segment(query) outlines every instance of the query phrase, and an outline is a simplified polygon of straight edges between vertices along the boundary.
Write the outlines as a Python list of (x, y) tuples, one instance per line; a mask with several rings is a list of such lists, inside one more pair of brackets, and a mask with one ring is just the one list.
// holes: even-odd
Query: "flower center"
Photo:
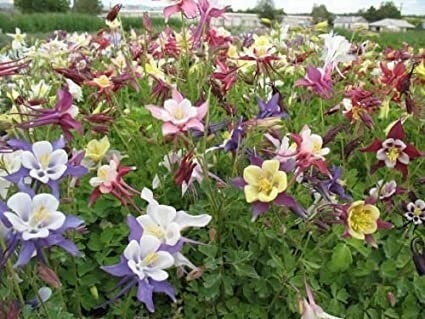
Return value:
[(50, 161), (50, 154), (43, 154), (40, 158), (40, 163), (43, 168), (43, 169), (47, 169), (48, 166)]
[(362, 209), (358, 209), (354, 211), (353, 211), (350, 218), (351, 226), (352, 229), (357, 232), (360, 233), (369, 228), (374, 222), (371, 218), (371, 217), (368, 210)]
[(155, 262), (159, 257), (157, 253), (156, 252), (152, 252), (152, 253), (147, 254), (143, 260), (141, 262), (142, 265), (145, 266), (149, 265)]
[(422, 214), (422, 210), (418, 207), (415, 207), (414, 211), (413, 212), (414, 215), (416, 216), (420, 216)]
[(356, 121), (358, 121), (360, 118), (360, 108), (358, 107), (353, 106), (352, 109), (352, 118)]
[(33, 213), (31, 219), (29, 223), (31, 227), (35, 227), (36, 226), (41, 222), (47, 219), (48, 217), (48, 212), (44, 206), (41, 206), (37, 208), (36, 209)]
[(174, 110), (173, 115), (176, 118), (174, 119), (180, 120), (184, 118), (185, 117), (185, 113), (183, 109), (179, 106)]
[(259, 192), (270, 193), (273, 187), (273, 184), (266, 178), (262, 178), (258, 183)]
[(398, 158), (400, 154), (400, 149), (396, 147), (392, 146), (387, 150), (386, 155), (389, 160), (393, 162), (397, 161)]
[(111, 84), (111, 83), (108, 77), (104, 75), (101, 76), (93, 80), (96, 84), (102, 88), (106, 88), (110, 86)]
[(161, 227), (152, 225), (154, 226), (148, 227), (146, 229), (147, 234), (153, 235), (154, 236), (161, 240), (164, 240), (165, 238), (165, 233)]

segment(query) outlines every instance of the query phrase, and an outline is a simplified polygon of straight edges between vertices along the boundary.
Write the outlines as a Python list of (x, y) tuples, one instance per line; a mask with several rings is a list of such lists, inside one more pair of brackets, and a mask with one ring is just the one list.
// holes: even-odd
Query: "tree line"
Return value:
[(97, 14), (101, 13), (102, 9), (102, 4), (100, 0), (74, 0), (71, 7), (71, 0), (14, 0), (14, 6), (18, 9), (23, 13), (29, 13), (52, 12), (66, 12), (70, 11), (82, 13), (93, 14)]

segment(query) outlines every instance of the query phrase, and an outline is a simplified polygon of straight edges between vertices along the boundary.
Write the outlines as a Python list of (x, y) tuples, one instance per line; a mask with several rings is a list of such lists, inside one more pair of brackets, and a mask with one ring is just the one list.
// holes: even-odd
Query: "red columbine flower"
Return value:
[(300, 86), (310, 87), (312, 91), (319, 95), (322, 99), (330, 99), (333, 94), (333, 85), (331, 76), (332, 74), (332, 70), (331, 66), (326, 66), (323, 68), (317, 68), (313, 66), (308, 66), (306, 70), (306, 75), (304, 78), (300, 79), (295, 82), (295, 87)]
[(18, 61), (7, 61), (9, 62), (4, 62), (0, 63), (0, 77), (4, 76), (8, 76), (13, 75), (18, 73), (18, 71), (28, 66), (29, 65), (29, 61), (21, 63), (18, 63)]
[(414, 159), (422, 156), (422, 154), (411, 144), (404, 143), (405, 135), (400, 119), (392, 127), (384, 141), (377, 139), (371, 145), (361, 150), (364, 152), (372, 152), (376, 153), (377, 163), (373, 165), (371, 169), (372, 173), (377, 169), (384, 166), (397, 169), (402, 173), (404, 178), (406, 178), (408, 173), (407, 165)]

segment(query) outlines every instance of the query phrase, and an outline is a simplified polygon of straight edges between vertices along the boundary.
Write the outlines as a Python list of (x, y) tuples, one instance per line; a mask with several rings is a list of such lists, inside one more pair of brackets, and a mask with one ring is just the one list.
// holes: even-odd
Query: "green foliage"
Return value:
[(311, 15), (313, 19), (313, 22), (317, 24), (317, 23), (321, 22), (326, 21), (329, 23), (331, 23), (333, 18), (332, 14), (327, 10), (326, 6), (322, 4), (323, 5), (314, 5), (312, 10)]
[(15, 7), (18, 8), (21, 12), (25, 13), (46, 12), (67, 12), (70, 8), (70, 4), (69, 0), (14, 0)]
[[(52, 32), (56, 30), (62, 30), (70, 32), (78, 31), (95, 32), (105, 26), (104, 21), (98, 17), (86, 14), (80, 14), (74, 13), (70, 14), (54, 13), (43, 13), (8, 15), (0, 13), (0, 28), (6, 33), (13, 33), (18, 26), (23, 32), (32, 33), (43, 33)], [(132, 18), (122, 18), (122, 24), (125, 30), (132, 28), (138, 29), (142, 28), (141, 18)], [(157, 30), (166, 26), (163, 18), (152, 18), (152, 24)], [(170, 19), (169, 25), (174, 28), (179, 28), (181, 25), (181, 21), (177, 19)]]
[(75, 0), (73, 8), (73, 11), (85, 14), (89, 14), (96, 15), (101, 13), (102, 9), (102, 4), (100, 0)]
[(361, 13), (364, 18), (370, 22), (372, 22), (380, 20), (386, 18), (400, 19), (401, 17), (401, 12), (397, 6), (392, 1), (389, 1), (381, 3), (380, 7), (377, 9), (373, 6), (372, 6), (365, 12), (361, 12)]

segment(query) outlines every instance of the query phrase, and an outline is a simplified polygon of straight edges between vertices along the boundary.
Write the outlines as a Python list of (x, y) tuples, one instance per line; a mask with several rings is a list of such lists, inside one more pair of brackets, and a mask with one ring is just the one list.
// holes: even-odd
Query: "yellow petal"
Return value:
[(380, 212), (378, 208), (376, 206), (368, 204), (369, 205), (365, 205), (364, 209), (368, 211), (370, 214), (370, 218), (374, 220), (375, 221), (379, 218), (380, 214)]
[(262, 165), (262, 169), (271, 177), (273, 176), (279, 171), (280, 163), (278, 160), (265, 160)]
[(351, 227), (349, 227), (348, 232), (352, 237), (357, 239), (364, 240), (365, 238), (365, 234), (361, 233), (358, 233), (354, 231)]
[(252, 185), (256, 185), (259, 179), (260, 180), (263, 176), (263, 172), (261, 168), (252, 164), (244, 169), (243, 175), (243, 179), (249, 184)]
[(250, 203), (254, 202), (258, 200), (258, 191), (256, 187), (252, 185), (247, 185), (244, 187), (244, 191), (246, 199), (247, 202)]
[(287, 188), (287, 175), (285, 172), (281, 171), (278, 171), (273, 177), (273, 184), (277, 189), (278, 193), (280, 193), (286, 190)]
[(362, 230), (364, 234), (372, 234), (376, 232), (377, 230), (377, 225), (376, 221), (371, 221), (365, 228), (364, 226)]
[(268, 195), (266, 192), (260, 192), (258, 195), (258, 200), (262, 202), (267, 202), (267, 203), (272, 201), (276, 198), (278, 194), (278, 190), (274, 187), (273, 188)]

